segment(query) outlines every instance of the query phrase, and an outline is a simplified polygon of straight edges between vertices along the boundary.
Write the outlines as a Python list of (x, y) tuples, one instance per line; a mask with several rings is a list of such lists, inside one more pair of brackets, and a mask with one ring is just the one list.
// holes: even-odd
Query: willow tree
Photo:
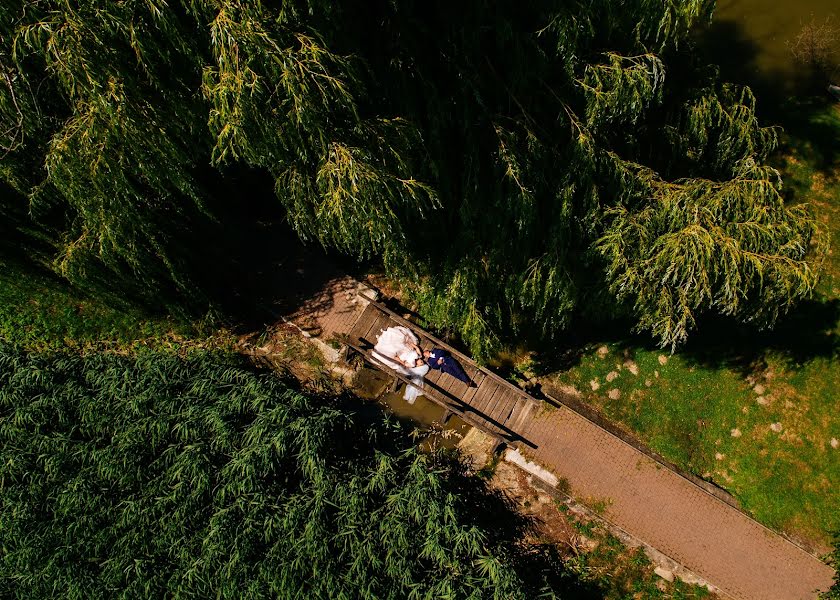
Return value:
[[(399, 77), (406, 85), (445, 80), (455, 111), (439, 110), (447, 102), (433, 85), (422, 85), (425, 114), (437, 110), (439, 120), (423, 132), (440, 166), (439, 194), (448, 216), (437, 239), (446, 251), (404, 265), (407, 284), (432, 320), (456, 329), (479, 352), (498, 332), (538, 324), (548, 335), (566, 328), (574, 316), (634, 315), (639, 329), (649, 331), (665, 347), (681, 343), (703, 313), (722, 314), (768, 326), (815, 287), (821, 249), (813, 221), (805, 207), (785, 205), (779, 173), (765, 164), (777, 141), (777, 130), (760, 126), (750, 90), (718, 82), (715, 72), (691, 61), (689, 30), (711, 16), (711, 2), (597, 2), (541, 3), (513, 9), (476, 2), (424, 19), (409, 19), (394, 37), (409, 37), (408, 27), (435, 41), (442, 59), (421, 72)], [(672, 85), (669, 62), (675, 65)]]
[[(394, 251), (402, 247), (403, 223), (408, 215), (419, 214), (435, 205), (435, 191), (415, 178), (412, 147), (420, 144), (416, 128), (399, 117), (364, 116), (358, 104), (365, 99), (359, 58), (340, 55), (327, 47), (316, 29), (289, 3), (276, 13), (254, 3), (217, 0), (203, 2), (199, 17), (210, 22), (212, 64), (205, 67), (202, 90), (210, 105), (209, 127), (214, 136), (213, 161), (217, 164), (238, 160), (266, 169), (275, 178), (277, 195), (287, 209), (290, 222), (304, 239), (316, 239), (323, 244), (362, 257)], [(325, 5), (301, 3), (317, 13), (331, 12)]]
[(460, 475), (458, 464), (416, 451), (400, 429), (380, 420), (364, 422), (336, 399), (314, 399), (293, 391), (274, 375), (256, 373), (219, 356), (198, 355), (188, 360), (158, 353), (134, 357), (25, 354), (0, 343), (0, 507), (4, 516), (0, 534), (0, 593), (7, 598), (54, 598), (57, 589), (67, 598), (159, 597), (274, 598), (533, 598), (542, 586), (538, 560), (522, 578), (514, 562), (522, 553), (510, 528), (500, 527), (497, 518), (506, 513), (505, 503)]
[(179, 216), (201, 205), (204, 190), (196, 175), (209, 142), (200, 101), (194, 93), (200, 53), (191, 39), (195, 32), (162, 2), (55, 2), (5, 2), (0, 15), (4, 61), (11, 61), (4, 101), (20, 110), (10, 157), (37, 168), (4, 168), (7, 181), (28, 198), (31, 213), (57, 226), (58, 249), (54, 268), (75, 281), (84, 281), (98, 262), (116, 273), (127, 273), (146, 287), (168, 277), (184, 287), (188, 275), (180, 268), (177, 247)]
[(457, 3), (284, 1), (272, 4), (234, 0), (150, 2), (19, 0), (0, 7), (0, 61), (7, 76), (0, 88), (5, 153), (0, 170), (4, 180), (27, 196), (34, 217), (53, 223), (61, 238), (56, 266), (62, 273), (84, 279), (92, 262), (150, 284), (167, 279), (188, 288), (184, 241), (176, 232), (197, 221), (228, 169), (240, 165), (269, 174), (288, 221), (301, 237), (361, 258), (380, 257), (388, 273), (400, 281), (433, 325), (454, 329), (480, 355), (501, 337), (536, 325), (549, 335), (567, 328), (576, 316), (630, 315), (666, 347), (683, 342), (702, 314), (717, 313), (768, 326), (815, 287), (821, 246), (806, 208), (785, 205), (779, 174), (765, 164), (777, 141), (777, 131), (760, 126), (750, 90), (720, 83), (714, 72), (691, 60), (689, 31), (712, 18), (710, 0), (545, 0), (524, 6), (478, 0)]

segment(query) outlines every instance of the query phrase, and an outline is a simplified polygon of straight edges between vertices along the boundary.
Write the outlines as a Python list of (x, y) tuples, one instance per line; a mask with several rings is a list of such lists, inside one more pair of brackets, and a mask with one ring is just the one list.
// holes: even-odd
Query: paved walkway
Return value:
[(585, 504), (606, 505), (602, 515), (606, 520), (661, 552), (702, 577), (733, 598), (763, 600), (813, 599), (832, 584), (832, 569), (790, 542), (661, 464), (566, 407), (548, 410), (530, 421), (524, 434), (539, 446), (530, 453), (535, 461), (547, 466), (558, 476), (568, 479), (574, 496)]
[[(585, 504), (605, 506), (601, 516), (617, 527), (671, 558), (720, 589), (724, 595), (741, 600), (796, 600), (817, 598), (817, 591), (829, 588), (834, 574), (831, 568), (784, 538), (759, 524), (741, 512), (569, 408), (563, 406), (534, 412), (520, 427), (522, 435), (537, 446), (523, 449), (530, 457), (569, 482), (572, 495)], [(290, 318), (302, 328), (325, 341), (337, 335), (349, 333), (366, 306), (365, 300), (356, 294), (359, 284), (348, 277), (337, 276), (327, 282), (321, 292), (303, 304)]]

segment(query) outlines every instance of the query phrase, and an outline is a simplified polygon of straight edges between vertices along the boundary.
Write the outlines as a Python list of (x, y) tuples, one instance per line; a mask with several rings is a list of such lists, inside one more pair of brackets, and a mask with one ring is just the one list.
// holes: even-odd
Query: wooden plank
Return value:
[(532, 416), (536, 412), (537, 404), (529, 398), (525, 407), (521, 412), (518, 419), (511, 428), (515, 428), (518, 433), (528, 419), (532, 418)]
[(382, 330), (390, 326), (390, 319), (379, 316), (370, 323), (368, 329), (359, 336), (365, 339), (372, 344), (376, 344), (378, 338)]
[(440, 380), (442, 375), (439, 371), (431, 370), (427, 374), (425, 378), (426, 380), (440, 385)]
[(479, 366), (469, 357), (427, 332), (421, 329), (415, 324), (405, 319), (393, 311), (362, 292), (359, 293), (370, 302), (369, 306), (375, 306), (377, 309), (390, 315), (393, 320), (400, 324), (407, 326), (421, 337), (430, 340), (439, 347), (447, 349), (454, 356), (463, 361), (462, 365), (467, 364), (480, 371), (490, 378), (506, 387), (512, 388), (517, 390), (521, 389), (489, 370)]
[(498, 387), (492, 380), (485, 380), (481, 386), (480, 385), (475, 394), (471, 398), (469, 404), (473, 410), (480, 412), (483, 407), (489, 402), (493, 394), (497, 391)]
[(527, 408), (528, 402), (526, 398), (520, 396), (517, 400), (512, 407), (510, 413), (503, 422), (508, 426), (512, 423), (516, 422), (521, 415), (522, 411)]
[[(493, 406), (489, 408), (488, 416), (495, 421), (506, 428), (510, 429), (504, 422), (508, 417), (516, 404), (516, 399), (520, 396), (513, 390), (507, 389), (500, 398), (497, 398)], [(519, 436), (519, 432), (514, 429), (511, 429)]]
[(374, 306), (368, 305), (356, 322), (352, 328), (349, 334), (350, 341), (355, 344), (358, 342), (358, 338), (364, 338), (369, 330), (372, 322), (377, 319), (380, 313)]
[(536, 430), (544, 421), (538, 418), (539, 412), (539, 407), (530, 403), (522, 412), (519, 418), (515, 423), (523, 436), (530, 435), (532, 431)]
[(480, 373), (475, 381), (477, 387), (469, 388), (462, 398), (462, 400), (467, 404), (472, 404), (473, 400), (476, 396), (481, 388), (486, 378), (482, 373)]
[(503, 393), (504, 389), (502, 386), (498, 386), (493, 380), (489, 385), (485, 395), (472, 405), (476, 411), (485, 422), (486, 420), (487, 412), (488, 408), (492, 405), (498, 396)]
[(457, 397), (462, 398), (468, 388), (466, 384), (448, 374), (443, 374), (441, 379), (442, 385), (448, 392)]
[(492, 410), (490, 414), (492, 418), (500, 423), (504, 424), (516, 403), (518, 395), (512, 391), (508, 390), (503, 397)]
[(489, 418), (500, 423), (504, 420), (499, 418), (499, 413), (505, 410), (508, 406), (513, 396), (510, 390), (502, 388), (501, 393), (496, 395), (492, 404), (487, 407), (486, 414)]

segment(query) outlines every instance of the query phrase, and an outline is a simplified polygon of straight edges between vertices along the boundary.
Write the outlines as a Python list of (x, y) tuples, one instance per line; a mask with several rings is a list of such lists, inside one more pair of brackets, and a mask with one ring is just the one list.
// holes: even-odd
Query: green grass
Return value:
[(190, 323), (163, 317), (151, 317), (138, 309), (127, 307), (114, 307), (80, 292), (45, 273), (41, 274), (14, 264), (0, 261), (0, 337), (32, 349), (99, 346), (124, 346), (138, 343), (167, 340), (171, 344), (183, 337), (196, 335), (198, 329)]
[(654, 573), (654, 566), (641, 548), (628, 548), (616, 537), (595, 523), (582, 521), (570, 514), (564, 504), (558, 502), (557, 509), (570, 517), (569, 521), (579, 533), (597, 543), (591, 551), (579, 553), (567, 560), (570, 568), (586, 581), (590, 581), (598, 585), (602, 591), (604, 600), (615, 600), (631, 598), (688, 600), (710, 597), (707, 588), (685, 583), (678, 579), (667, 584)]
[[(685, 469), (710, 480), (731, 492), (748, 512), (767, 525), (820, 544), (829, 544), (832, 532), (840, 529), (840, 450), (831, 446), (831, 438), (840, 439), (837, 393), (840, 388), (840, 158), (840, 107), (804, 103), (790, 107), (792, 124), (779, 160), (792, 202), (808, 201), (830, 239), (832, 249), (826, 258), (816, 298), (774, 333), (752, 335), (723, 329), (675, 355), (649, 348), (632, 338), (611, 344), (591, 344), (576, 367), (547, 376), (555, 383), (574, 386), (587, 402), (599, 408), (606, 416), (634, 432), (653, 449)], [(603, 357), (596, 351), (600, 347), (609, 349)], [(612, 382), (606, 380), (611, 372), (618, 376)], [(780, 432), (770, 428), (780, 423)]]

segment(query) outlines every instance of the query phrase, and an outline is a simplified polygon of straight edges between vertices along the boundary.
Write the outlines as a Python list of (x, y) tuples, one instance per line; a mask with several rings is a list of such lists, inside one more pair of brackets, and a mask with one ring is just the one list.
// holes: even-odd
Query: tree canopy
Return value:
[(35, 220), (53, 228), (57, 242), (56, 269), (81, 282), (100, 264), (129, 280), (190, 290), (181, 231), (212, 215), (206, 204), (229, 169), (239, 165), (269, 174), (290, 226), (303, 238), (360, 258), (376, 257), (415, 300), (431, 323), (456, 330), (476, 354), (483, 355), (503, 336), (536, 325), (548, 336), (567, 328), (576, 316), (632, 315), (638, 327), (668, 347), (683, 342), (702, 314), (717, 313), (768, 326), (816, 286), (822, 242), (805, 207), (786, 205), (779, 173), (765, 163), (777, 143), (777, 130), (760, 126), (749, 89), (719, 82), (714, 70), (695, 63), (689, 51), (691, 29), (712, 18), (710, 0), (544, 1), (526, 5), (475, 0), (460, 3), (287, 1), (268, 3), (217, 0), (118, 2), (111, 0), (15, 0), (0, 7), (2, 179), (21, 194), (6, 201), (6, 213), (26, 202)]
[(292, 390), (273, 373), (257, 373), (225, 357), (202, 353), (187, 360), (156, 352), (128, 358), (111, 354), (27, 354), (0, 342), (0, 510), (4, 516), (0, 534), (0, 594), (7, 598), (52, 598), (59, 589), (63, 598), (146, 598), (172, 596), (191, 598), (534, 598), (546, 582), (538, 556), (524, 571), (517, 566), (526, 551), (516, 543), (518, 523), (500, 496), (485, 491), (478, 479), (464, 477), (457, 463), (417, 451), (404, 431), (378, 417), (364, 419), (354, 407), (330, 398), (314, 398)]

